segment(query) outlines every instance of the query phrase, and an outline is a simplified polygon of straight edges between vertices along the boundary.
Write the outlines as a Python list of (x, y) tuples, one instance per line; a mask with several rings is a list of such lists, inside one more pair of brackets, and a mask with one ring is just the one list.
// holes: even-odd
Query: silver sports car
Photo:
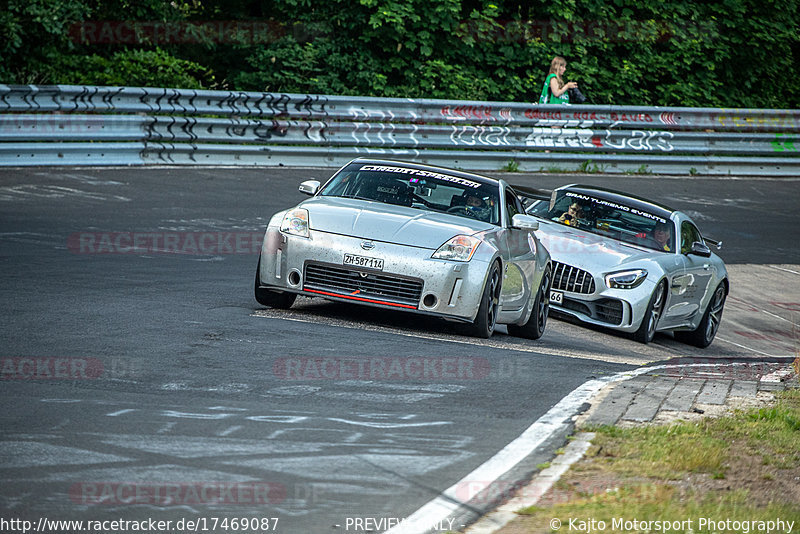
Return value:
[(453, 170), (400, 162), (356, 159), (339, 170), (322, 186), (314, 179), (302, 183), (299, 190), (313, 197), (292, 208), (275, 214), (267, 226), (255, 278), (255, 298), (260, 304), (277, 308), (290, 308), (298, 295), (422, 313), (465, 323), (470, 334), (480, 337), (491, 337), (497, 323), (507, 324), (510, 334), (535, 339), (543, 334), (548, 314), (551, 273), (549, 254), (534, 235), (539, 220), (524, 213), (521, 201), (506, 182)]
[(649, 343), (657, 331), (674, 331), (676, 338), (699, 347), (706, 347), (714, 340), (730, 285), (724, 262), (710, 250), (709, 245), (719, 248), (722, 244), (702, 236), (694, 222), (685, 214), (662, 205), (620, 192), (589, 186), (571, 185), (556, 189), (549, 197), (530, 191), (521, 191), (526, 205), (526, 212), (540, 218), (539, 237), (552, 256), (553, 279), (549, 297), (552, 309), (588, 323), (632, 333), (636, 340)]

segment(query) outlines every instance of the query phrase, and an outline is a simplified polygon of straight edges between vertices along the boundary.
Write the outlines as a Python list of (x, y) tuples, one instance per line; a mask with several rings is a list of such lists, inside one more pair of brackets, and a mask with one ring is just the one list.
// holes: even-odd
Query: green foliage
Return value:
[(52, 77), (52, 63), (57, 61), (63, 53), (73, 49), (73, 44), (69, 38), (69, 32), (72, 24), (81, 20), (90, 12), (84, 3), (77, 0), (9, 0), (6, 9), (0, 13), (0, 33), (5, 37), (0, 43), (0, 80), (12, 83), (48, 83)]
[(162, 87), (203, 88), (202, 79), (213, 79), (207, 69), (197, 63), (173, 57), (158, 47), (154, 50), (145, 50), (135, 49), (116, 52), (109, 59), (98, 55), (65, 57), (62, 66), (65, 73), (59, 83), (74, 84), (87, 84), (114, 86), (139, 86)]
[[(0, 13), (0, 26), (6, 38), (0, 45), (0, 80), (9, 83), (79, 83), (226, 88), (244, 90), (397, 97), (536, 102), (553, 55), (562, 55), (569, 61), (566, 79), (577, 80), (592, 104), (796, 108), (800, 100), (800, 4), (794, 0), (710, 0), (701, 4), (684, 0), (616, 0), (612, 2), (489, 0), (179, 0), (167, 3), (160, 0), (9, 0), (9, 8)], [(177, 34), (188, 25), (208, 23), (219, 31), (207, 39), (136, 40), (132, 42), (83, 42), (75, 38), (75, 24), (84, 21), (156, 22), (166, 24)], [(259, 36), (231, 27), (233, 23), (266, 25), (269, 31)]]

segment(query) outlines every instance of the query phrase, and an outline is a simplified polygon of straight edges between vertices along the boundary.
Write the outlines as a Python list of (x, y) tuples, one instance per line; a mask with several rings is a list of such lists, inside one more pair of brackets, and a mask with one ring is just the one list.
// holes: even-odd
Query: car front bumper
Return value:
[[(262, 287), (273, 290), (293, 292), (302, 295), (433, 315), (461, 321), (472, 321), (477, 314), (491, 258), (483, 258), (477, 251), (470, 262), (457, 262), (430, 258), (434, 251), (430, 249), (373, 241), (374, 248), (366, 250), (361, 246), (365, 239), (311, 230), (308, 238), (284, 234), (271, 225), (267, 230), (262, 245), (259, 278)], [(345, 254), (383, 260), (382, 269), (344, 265)]]
[(614, 329), (625, 332), (635, 332), (639, 327), (644, 316), (656, 284), (652, 281), (646, 280), (638, 287), (631, 289), (614, 289), (606, 287), (603, 277), (594, 276), (595, 290), (590, 293), (553, 289), (562, 293), (563, 299), (560, 304), (550, 301), (551, 310), (574, 317), (586, 323)]

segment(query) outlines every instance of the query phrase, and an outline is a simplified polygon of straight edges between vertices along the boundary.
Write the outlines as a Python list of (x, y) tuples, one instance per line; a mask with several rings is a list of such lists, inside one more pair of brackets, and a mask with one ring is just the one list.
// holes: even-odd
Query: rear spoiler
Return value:
[(518, 196), (534, 200), (544, 200), (548, 201), (551, 199), (552, 191), (550, 190), (538, 189), (525, 186), (515, 185), (511, 185), (512, 189), (518, 194)]
[(703, 240), (709, 245), (715, 247), (719, 251), (722, 247), (722, 241), (719, 241), (703, 236)]

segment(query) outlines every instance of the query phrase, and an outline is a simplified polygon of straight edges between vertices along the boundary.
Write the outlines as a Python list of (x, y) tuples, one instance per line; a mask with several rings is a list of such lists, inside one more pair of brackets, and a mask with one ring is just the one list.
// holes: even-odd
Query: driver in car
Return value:
[(468, 193), (465, 198), (465, 211), (471, 216), (479, 220), (486, 222), (489, 220), (490, 211), (484, 199), (478, 195), (473, 193)]
[(567, 211), (565, 212), (559, 217), (558, 222), (568, 225), (573, 226), (578, 226), (579, 220), (584, 218), (583, 208), (577, 203), (572, 203), (569, 207)]
[(670, 244), (671, 238), (671, 229), (669, 223), (658, 222), (654, 227), (653, 238), (656, 242), (660, 250), (671, 252)]

